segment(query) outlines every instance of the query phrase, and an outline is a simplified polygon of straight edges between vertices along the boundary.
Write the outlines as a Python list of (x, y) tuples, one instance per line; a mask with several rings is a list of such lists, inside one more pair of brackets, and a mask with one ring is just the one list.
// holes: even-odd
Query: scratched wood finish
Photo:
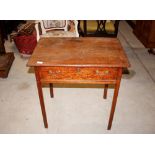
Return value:
[(119, 41), (117, 38), (98, 38), (92, 37), (94, 38), (41, 38), (35, 49), (33, 53), (33, 56), (29, 59), (28, 64), (28, 66), (80, 66), (107, 67), (129, 67), (129, 62)]
[(92, 84), (93, 80), (96, 80), (93, 82), (97, 81), (112, 80), (116, 80), (118, 68), (108, 68), (86, 67), (39, 67), (39, 72), (41, 80), (45, 82), (55, 82), (68, 81), (73, 80), (75, 84), (76, 83), (78, 82), (85, 81), (87, 84), (90, 80)]

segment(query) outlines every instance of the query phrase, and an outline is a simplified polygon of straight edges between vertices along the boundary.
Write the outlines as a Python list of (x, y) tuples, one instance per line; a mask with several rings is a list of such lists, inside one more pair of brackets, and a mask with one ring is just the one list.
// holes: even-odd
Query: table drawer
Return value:
[(61, 81), (68, 80), (115, 80), (117, 76), (117, 73), (118, 69), (116, 68), (108, 68), (90, 67), (39, 67), (39, 72), (41, 79), (41, 80), (46, 81), (55, 81), (63, 80)]

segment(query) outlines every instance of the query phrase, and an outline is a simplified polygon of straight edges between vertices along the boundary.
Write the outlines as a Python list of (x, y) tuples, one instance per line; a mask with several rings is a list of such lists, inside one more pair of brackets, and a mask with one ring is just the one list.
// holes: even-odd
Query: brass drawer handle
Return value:
[(96, 70), (96, 74), (99, 75), (105, 75), (109, 74), (109, 71), (107, 70), (102, 71)]
[(58, 74), (62, 72), (59, 70), (55, 71), (49, 70), (49, 72), (48, 70), (49, 74)]

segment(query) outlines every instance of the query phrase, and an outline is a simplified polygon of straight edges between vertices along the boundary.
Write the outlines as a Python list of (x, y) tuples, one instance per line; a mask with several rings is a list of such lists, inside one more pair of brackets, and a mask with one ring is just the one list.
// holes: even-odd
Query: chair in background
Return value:
[(78, 23), (78, 29), (80, 36), (87, 37), (117, 37), (119, 22), (118, 20), (113, 21), (111, 20), (79, 20)]
[(37, 41), (42, 37), (79, 37), (78, 28), (78, 21), (74, 20), (38, 20), (40, 21), (35, 21), (36, 24), (35, 27), (37, 34)]

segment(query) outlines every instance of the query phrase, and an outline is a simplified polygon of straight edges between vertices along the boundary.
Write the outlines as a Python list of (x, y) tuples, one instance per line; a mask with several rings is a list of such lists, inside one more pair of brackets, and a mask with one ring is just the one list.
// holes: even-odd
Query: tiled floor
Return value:
[(91, 85), (54, 85), (54, 99), (50, 99), (49, 90), (46, 85), (43, 89), (45, 97), (45, 103), (49, 126), (48, 130), (44, 128), (42, 118), (36, 86), (34, 74), (29, 72), (29, 68), (26, 67), (27, 59), (22, 59), (13, 43), (6, 42), (6, 52), (14, 52), (15, 56), (15, 60), (7, 79), (0, 79), (0, 133), (93, 133), (155, 133), (155, 55), (149, 55), (147, 51), (144, 47), (136, 38), (132, 32), (132, 29), (122, 20), (120, 24), (118, 37), (120, 40), (124, 49), (127, 54), (131, 64), (130, 73), (129, 75), (123, 75), (114, 119), (112, 129), (107, 132), (107, 124), (110, 111), (113, 92), (112, 88), (108, 90), (108, 99), (104, 101), (102, 97), (103, 91), (103, 86), (99, 85), (89, 86)]

